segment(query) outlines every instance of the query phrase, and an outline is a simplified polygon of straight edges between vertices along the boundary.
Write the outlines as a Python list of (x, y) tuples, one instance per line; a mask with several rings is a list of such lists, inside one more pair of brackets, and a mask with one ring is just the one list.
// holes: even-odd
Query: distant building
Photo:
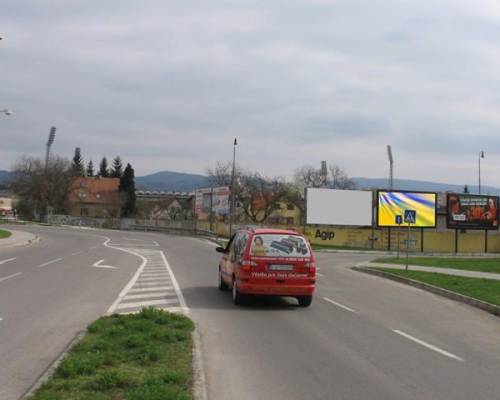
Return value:
[(120, 217), (120, 213), (122, 205), (122, 201), (119, 190), (120, 178), (88, 177), (76, 177), (70, 186), (69, 199), (68, 197), (70, 214), (76, 217), (112, 218)]
[(179, 192), (147, 191), (139, 190), (136, 193), (136, 199), (137, 216), (139, 219), (172, 220), (187, 220), (193, 218), (195, 193)]
[(0, 190), (0, 217), (3, 217), (12, 215), (13, 205), (13, 201), (12, 194), (10, 191), (4, 190)]

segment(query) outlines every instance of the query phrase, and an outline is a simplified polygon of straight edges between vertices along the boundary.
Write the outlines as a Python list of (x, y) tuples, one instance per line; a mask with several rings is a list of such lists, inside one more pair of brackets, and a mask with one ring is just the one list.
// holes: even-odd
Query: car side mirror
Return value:
[(225, 253), (225, 248), (223, 247), (216, 247), (216, 252), (223, 253)]

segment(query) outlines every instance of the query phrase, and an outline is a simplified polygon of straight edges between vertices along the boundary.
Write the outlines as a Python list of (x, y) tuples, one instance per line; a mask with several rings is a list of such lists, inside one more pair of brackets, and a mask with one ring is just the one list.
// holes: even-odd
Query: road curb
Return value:
[(21, 400), (26, 400), (30, 398), (34, 393), (39, 388), (52, 376), (59, 365), (66, 356), (73, 346), (79, 342), (81, 338), (85, 335), (86, 331), (79, 331), (75, 336), (63, 350), (56, 358), (42, 373), (37, 379), (27, 390), (21, 397)]
[(17, 242), (10, 244), (3, 246), (5, 245), (0, 245), (0, 250), (2, 250), (14, 248), (18, 247), (27, 246), (34, 244), (40, 241), (41, 240), (40, 236), (36, 235), (33, 235), (36, 237), (33, 239), (26, 240), (19, 242)]
[(415, 287), (450, 299), (464, 303), (490, 313), (497, 316), (500, 316), (500, 307), (487, 302), (476, 299), (445, 289), (425, 283), (408, 278), (364, 266), (356, 266), (350, 268), (353, 270), (388, 279)]
[(196, 400), (208, 400), (207, 390), (206, 379), (203, 361), (201, 343), (201, 337), (200, 333), (196, 324), (195, 325), (195, 329), (192, 334), (193, 346), (193, 357), (192, 361), (193, 377), (193, 398)]

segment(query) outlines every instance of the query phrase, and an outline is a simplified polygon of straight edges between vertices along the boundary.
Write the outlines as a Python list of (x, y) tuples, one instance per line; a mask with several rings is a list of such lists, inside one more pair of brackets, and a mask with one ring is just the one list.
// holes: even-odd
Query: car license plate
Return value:
[(274, 271), (278, 270), (283, 271), (292, 271), (293, 269), (293, 265), (285, 265), (279, 264), (275, 264), (273, 265), (269, 265), (269, 270), (273, 270)]

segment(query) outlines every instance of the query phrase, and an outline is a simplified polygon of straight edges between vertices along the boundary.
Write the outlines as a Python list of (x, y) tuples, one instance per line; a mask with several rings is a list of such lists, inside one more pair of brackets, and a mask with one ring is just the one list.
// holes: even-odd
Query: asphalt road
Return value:
[[(126, 237), (144, 244), (154, 242), (162, 249), (177, 280), (190, 313), (200, 329), (210, 399), (350, 399), (454, 399), (497, 399), (500, 392), (500, 319), (478, 310), (401, 284), (349, 270), (348, 267), (370, 256), (347, 254), (317, 254), (318, 289), (312, 305), (309, 309), (297, 308), (294, 299), (258, 299), (241, 308), (232, 305), (230, 293), (219, 292), (216, 287), (218, 256), (212, 244), (199, 239), (156, 234), (43, 228), (36, 228), (45, 240), (30, 247), (0, 252), (0, 260), (17, 258), (0, 266), (0, 344), (0, 399), (13, 400), (32, 383), (46, 366), (87, 323), (105, 313), (141, 264), (140, 257), (103, 246), (103, 234), (116, 243)], [(90, 267), (100, 259), (120, 269), (102, 270)], [(22, 274), (2, 281), (4, 277), (18, 273)], [(37, 267), (59, 258), (63, 260)]]

